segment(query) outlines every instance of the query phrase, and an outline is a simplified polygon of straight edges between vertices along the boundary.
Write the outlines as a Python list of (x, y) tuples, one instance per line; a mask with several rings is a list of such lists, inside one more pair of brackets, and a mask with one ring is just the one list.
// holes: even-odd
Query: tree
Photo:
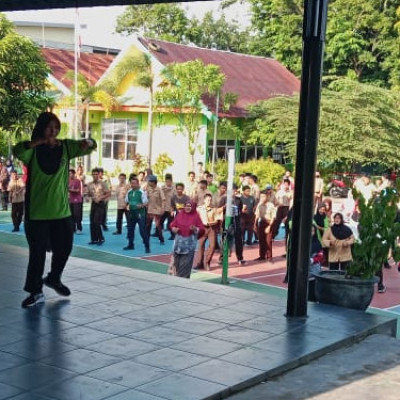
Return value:
[(0, 13), (0, 135), (8, 135), (8, 153), (11, 144), (32, 129), (38, 115), (43, 111), (52, 106), (53, 100), (46, 95), (46, 81), (49, 70), (41, 54), (40, 50), (31, 40), (16, 33), (12, 24), (4, 15)]
[(177, 4), (155, 4), (153, 5), (141, 5), (129, 6), (126, 10), (117, 20), (116, 32), (127, 34), (138, 33), (145, 36), (178, 43), (187, 44), (192, 43), (200, 47), (211, 48), (246, 53), (248, 47), (247, 45), (249, 34), (247, 30), (243, 30), (236, 21), (228, 22), (224, 15), (215, 20), (211, 12), (207, 12), (204, 16), (202, 20), (195, 18), (189, 19), (182, 8)]
[[(324, 75), (333, 77), (346, 76), (361, 82), (374, 82), (382, 86), (388, 86), (396, 77), (390, 70), (398, 64), (399, 46), (399, 37), (395, 25), (397, 21), (396, 12), (398, 1), (392, 0), (361, 0), (352, 2), (347, 0), (333, 0), (329, 2), (324, 69)], [(250, 0), (252, 11), (252, 28), (255, 36), (250, 45), (251, 49), (254, 54), (276, 58), (299, 77), (301, 70), (303, 5), (303, 0)]]
[(151, 5), (147, 4), (145, 5), (132, 5), (127, 7), (125, 11), (117, 20), (116, 32), (127, 34), (138, 33), (147, 37), (151, 37), (174, 42), (183, 42), (189, 26), (189, 20), (185, 14), (185, 12), (178, 4), (157, 4)]
[(188, 141), (188, 151), (191, 157), (192, 165), (193, 170), (195, 165), (194, 158), (196, 151), (203, 152), (204, 148), (199, 142), (201, 123), (201, 115), (204, 110), (204, 106), (202, 100), (202, 95), (216, 95), (221, 89), (225, 80), (225, 76), (221, 72), (219, 66), (211, 64), (206, 65), (200, 60), (196, 60), (183, 63), (177, 63), (168, 65), (162, 73), (165, 79), (165, 83), (155, 95), (156, 101), (159, 106), (167, 107), (177, 120), (177, 125), (176, 132), (185, 135)]
[[(331, 83), (328, 88), (323, 90), (321, 99), (320, 122), (318, 150), (318, 160), (331, 163), (340, 161), (349, 168), (355, 163), (363, 165), (378, 163), (389, 167), (398, 164), (400, 121), (399, 107), (400, 101), (400, 96), (392, 91), (371, 85), (360, 83), (346, 79), (342, 79)], [(251, 108), (253, 122), (247, 128), (248, 141), (253, 142), (258, 141), (273, 146), (279, 143), (285, 143), (292, 159), (295, 159), (297, 136), (299, 97), (278, 97), (261, 103)]]

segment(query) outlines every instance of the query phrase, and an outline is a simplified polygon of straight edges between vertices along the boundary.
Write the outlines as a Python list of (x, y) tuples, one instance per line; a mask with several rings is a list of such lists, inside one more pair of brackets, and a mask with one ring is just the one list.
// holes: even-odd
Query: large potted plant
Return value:
[(353, 260), (346, 271), (322, 271), (314, 275), (316, 279), (315, 286), (315, 296), (317, 301), (325, 303), (363, 310), (367, 308), (372, 300), (375, 285), (377, 281), (376, 275), (381, 269), (391, 249), (393, 258), (396, 262), (400, 260), (400, 249), (397, 245), (397, 240), (400, 235), (400, 224), (397, 220), (399, 193), (397, 189), (389, 188), (382, 191), (367, 202), (361, 194), (353, 190), (353, 197), (357, 201), (360, 214), (358, 228), (359, 237), (352, 247)]

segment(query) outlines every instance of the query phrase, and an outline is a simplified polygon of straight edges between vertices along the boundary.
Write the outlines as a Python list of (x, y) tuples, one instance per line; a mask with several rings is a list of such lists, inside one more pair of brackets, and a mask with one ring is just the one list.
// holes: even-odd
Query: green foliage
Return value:
[(138, 153), (136, 153), (133, 159), (133, 172), (137, 174), (138, 173), (141, 171), (144, 171), (148, 166), (148, 162), (147, 157), (143, 156)]
[(147, 37), (151, 37), (174, 42), (182, 42), (188, 30), (189, 24), (189, 20), (186, 16), (184, 10), (176, 4), (156, 4), (152, 5), (146, 4), (141, 5), (134, 5), (128, 6), (122, 15), (118, 17), (117, 22), (116, 31), (120, 33), (124, 33), (128, 35), (134, 33), (138, 33)]
[(201, 60), (188, 61), (190, 62), (170, 64), (164, 69), (162, 73), (167, 84), (163, 85), (159, 91), (155, 94), (155, 99), (158, 106), (168, 107), (171, 112), (175, 117), (178, 123), (176, 132), (182, 134), (188, 138), (188, 151), (192, 159), (192, 167), (194, 170), (194, 155), (196, 151), (203, 152), (204, 150), (199, 142), (201, 123), (200, 115), (202, 114), (204, 108), (202, 100), (202, 96), (206, 94), (215, 95), (222, 87), (226, 77), (220, 71), (220, 67), (212, 64), (205, 65)]
[(46, 94), (46, 80), (49, 69), (44, 60), (38, 47), (31, 40), (16, 33), (12, 24), (3, 14), (0, 14), (0, 130), (7, 133), (12, 144), (26, 132), (31, 131), (38, 115), (43, 111), (52, 106), (53, 102)]
[[(325, 75), (348, 77), (363, 82), (374, 82), (383, 86), (400, 83), (399, 72), (400, 68), (398, 62), (400, 51), (398, 31), (395, 26), (399, 18), (396, 14), (397, 0), (361, 0), (357, 1), (341, 0), (330, 0), (328, 8), (328, 14), (324, 68)], [(249, 45), (253, 54), (276, 58), (300, 77), (301, 68), (303, 8), (303, 0), (250, 0), (252, 12), (252, 21), (253, 39)]]
[[(266, 184), (271, 184), (274, 186), (281, 181), (285, 172), (285, 168), (269, 159), (260, 159), (258, 160), (252, 160), (245, 163), (237, 163), (235, 166), (235, 176), (238, 177), (242, 173), (246, 173), (250, 172), (258, 177), (258, 183), (261, 188), (265, 187)], [(219, 182), (220, 181), (226, 181), (228, 177), (228, 162), (225, 160), (218, 160), (214, 167), (215, 174)]]
[(167, 153), (160, 153), (156, 159), (154, 164), (153, 167), (154, 172), (159, 178), (159, 180), (163, 180), (164, 175), (164, 171), (170, 166), (174, 165), (174, 160), (169, 157)]
[(348, 276), (357, 276), (365, 278), (372, 278), (381, 269), (383, 264), (387, 259), (389, 250), (392, 249), (393, 258), (396, 262), (400, 260), (400, 249), (396, 243), (397, 239), (400, 235), (400, 222), (395, 222), (397, 211), (397, 204), (400, 198), (398, 190), (390, 188), (380, 193), (377, 197), (365, 202), (364, 197), (355, 190), (353, 190), (353, 196), (358, 202), (360, 211), (359, 228), (359, 240), (354, 244), (353, 251), (353, 260), (347, 271)]
[(247, 42), (248, 43), (249, 32), (240, 28), (240, 26), (237, 21), (228, 22), (223, 14), (219, 19), (214, 19), (212, 12), (207, 12), (201, 20), (194, 18), (190, 20), (184, 11), (178, 4), (170, 4), (138, 5), (128, 6), (123, 14), (118, 17), (116, 31), (120, 33), (128, 34), (137, 33), (149, 37), (184, 44), (192, 43), (200, 47), (211, 48), (246, 53), (248, 50)]
[[(400, 128), (399, 95), (392, 91), (369, 85), (347, 80), (339, 80), (331, 83), (328, 88), (323, 90), (321, 100), (318, 152), (318, 159), (327, 163), (333, 163), (339, 160), (344, 168), (356, 163), (363, 165), (378, 163), (389, 167), (398, 163), (398, 136)], [(280, 142), (286, 143), (291, 159), (295, 159), (298, 123), (299, 96), (292, 97), (278, 97), (262, 102), (251, 108), (253, 122), (246, 127), (248, 140), (252, 142), (260, 142), (268, 146), (273, 146)]]

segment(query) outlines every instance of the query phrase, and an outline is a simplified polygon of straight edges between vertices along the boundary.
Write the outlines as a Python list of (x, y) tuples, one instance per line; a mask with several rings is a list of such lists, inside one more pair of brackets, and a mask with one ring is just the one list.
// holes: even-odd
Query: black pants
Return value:
[(70, 203), (70, 208), (73, 220), (74, 228), (74, 232), (76, 232), (76, 230), (82, 231), (82, 227), (83, 207), (83, 203)]
[(5, 211), (8, 209), (9, 192), (4, 190), (1, 191), (1, 196), (2, 210)]
[(108, 207), (108, 203), (110, 202), (106, 201), (104, 203), (105, 205), (104, 209), (104, 213), (103, 218), (101, 224), (106, 231), (107, 229), (106, 230), (107, 227), (107, 221)]
[(146, 227), (146, 215), (132, 212), (129, 214), (128, 231), (128, 243), (130, 246), (134, 245), (134, 237), (136, 225), (137, 223), (139, 226), (139, 231), (143, 241), (143, 243), (146, 249), (149, 249), (149, 236)]
[(104, 220), (105, 208), (105, 202), (102, 201), (97, 203), (93, 202), (91, 203), (90, 218), (90, 227), (91, 241), (96, 242), (103, 241), (104, 238), (101, 226), (102, 226)]
[(117, 209), (117, 215), (116, 226), (116, 230), (118, 233), (122, 233), (122, 227), (123, 217), (125, 214), (125, 219), (128, 224), (129, 222), (129, 214), (128, 210), (124, 209)]
[(166, 220), (167, 222), (167, 228), (170, 232), (171, 236), (173, 237), (175, 236), (171, 230), (170, 227), (170, 223), (172, 222), (173, 218), (173, 217), (171, 214), (171, 212), (165, 211), (163, 215), (161, 216), (160, 225), (160, 227), (161, 231), (164, 227), (164, 224)]
[(50, 242), (52, 252), (51, 269), (49, 275), (50, 280), (57, 283), (60, 282), (62, 273), (72, 249), (73, 241), (73, 226), (72, 217), (55, 220), (25, 220), (25, 232), (29, 247), (29, 259), (25, 285), (24, 290), (30, 293), (36, 294), (42, 292), (42, 279), (44, 271), (46, 256), (46, 248)]
[(340, 270), (345, 271), (347, 267), (350, 263), (350, 261), (343, 261), (339, 262), (329, 262), (329, 270)]
[(12, 203), (12, 205), (11, 216), (14, 227), (14, 229), (19, 229), (20, 225), (22, 221), (24, 210), (24, 202), (19, 202), (17, 203)]

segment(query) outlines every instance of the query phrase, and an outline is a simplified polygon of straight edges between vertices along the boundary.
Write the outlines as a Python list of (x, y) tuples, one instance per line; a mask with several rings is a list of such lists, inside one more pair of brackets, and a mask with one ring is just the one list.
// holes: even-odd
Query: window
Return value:
[[(241, 143), (240, 147), (239, 162), (245, 162), (254, 159), (263, 158), (263, 145), (248, 145)], [(229, 149), (235, 149), (235, 140), (227, 140), (217, 140), (216, 153), (216, 160), (221, 159), (228, 160), (228, 155)], [(213, 140), (209, 140), (209, 159), (212, 160), (213, 154)]]
[(103, 158), (118, 160), (129, 160), (133, 159), (136, 152), (137, 137), (138, 129), (138, 124), (136, 119), (103, 119), (102, 126), (102, 154)]

